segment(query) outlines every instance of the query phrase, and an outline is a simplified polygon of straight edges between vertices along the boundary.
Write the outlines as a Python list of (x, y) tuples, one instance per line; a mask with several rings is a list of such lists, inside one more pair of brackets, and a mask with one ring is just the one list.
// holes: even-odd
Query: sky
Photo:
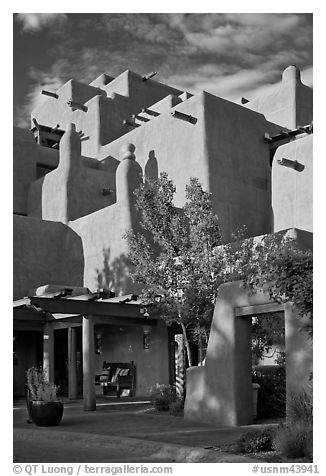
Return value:
[(156, 80), (193, 93), (203, 90), (230, 100), (235, 100), (241, 97), (251, 99), (270, 90), (280, 81), (283, 70), (290, 64), (295, 64), (301, 69), (303, 82), (312, 87), (312, 14), (300, 13), (95, 13), (18, 13), (13, 15), (13, 75), (14, 125), (28, 128), (31, 110), (47, 98), (40, 94), (41, 88), (54, 92), (63, 84), (71, 78), (88, 83), (103, 73), (116, 76), (128, 69), (143, 75), (156, 70)]

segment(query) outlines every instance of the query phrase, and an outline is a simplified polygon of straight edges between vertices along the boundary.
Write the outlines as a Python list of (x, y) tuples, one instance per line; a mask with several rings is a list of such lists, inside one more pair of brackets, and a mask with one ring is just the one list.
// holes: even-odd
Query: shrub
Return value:
[(47, 372), (41, 368), (32, 367), (27, 370), (26, 374), (27, 378), (27, 384), (29, 395), (30, 400), (47, 401), (58, 401), (57, 394), (58, 387), (48, 381)]
[(275, 435), (274, 444), (280, 453), (289, 458), (306, 458), (312, 461), (313, 455), (313, 403), (312, 392), (304, 389), (298, 392), (293, 392), (288, 395), (287, 402), (288, 411), (287, 416), (287, 425), (280, 425)]
[(169, 413), (175, 416), (179, 415), (182, 411), (184, 407), (184, 403), (182, 399), (179, 397), (177, 397), (177, 399), (175, 401), (171, 402), (169, 406)]
[(261, 386), (258, 392), (257, 411), (257, 418), (267, 418), (284, 417), (286, 413), (286, 391), (285, 368), (284, 366), (259, 366), (253, 371), (252, 378), (253, 382), (257, 383)]
[(170, 404), (175, 401), (176, 401), (177, 397), (176, 390), (174, 386), (170, 385), (160, 384), (156, 384), (151, 390), (151, 401), (155, 409), (159, 411), (165, 411), (169, 410)]
[(253, 453), (265, 451), (269, 451), (273, 449), (273, 431), (269, 428), (265, 428), (267, 429), (249, 431), (243, 435), (239, 443), (239, 449), (244, 452), (249, 453)]
[(274, 446), (281, 454), (289, 458), (306, 458), (312, 461), (313, 455), (313, 430), (312, 425), (307, 422), (302, 421), (298, 421), (285, 425), (280, 425), (275, 434), (274, 439)]
[(313, 400), (312, 391), (308, 391), (303, 389), (298, 392), (293, 392), (289, 393), (287, 400), (287, 418), (288, 422), (293, 423), (298, 421), (306, 423), (309, 425), (312, 425), (313, 419)]

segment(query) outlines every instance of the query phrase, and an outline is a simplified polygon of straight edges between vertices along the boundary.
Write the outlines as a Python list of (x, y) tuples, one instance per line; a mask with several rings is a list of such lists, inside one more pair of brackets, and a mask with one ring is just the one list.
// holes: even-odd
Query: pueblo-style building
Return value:
[[(14, 395), (24, 395), (25, 370), (33, 365), (45, 365), (51, 378), (74, 399), (82, 390), (86, 411), (96, 408), (96, 394), (101, 388), (95, 384), (95, 376), (101, 372), (104, 363), (133, 363), (133, 395), (146, 396), (154, 383), (174, 383), (178, 377), (175, 351), (176, 331), (169, 327), (156, 315), (149, 315), (137, 299), (138, 287), (130, 280), (127, 242), (122, 238), (126, 231), (139, 227), (133, 192), (145, 178), (156, 178), (161, 171), (166, 171), (177, 187), (176, 207), (185, 203), (185, 186), (191, 177), (197, 177), (205, 189), (212, 193), (214, 211), (219, 215), (223, 237), (227, 240), (240, 225), (246, 225), (249, 237), (288, 230), (306, 246), (310, 247), (312, 228), (312, 89), (302, 84), (299, 69), (291, 65), (284, 70), (282, 79), (273, 92), (250, 101), (243, 98), (234, 103), (203, 91), (193, 95), (156, 81), (153, 73), (143, 77), (127, 70), (115, 79), (104, 73), (88, 85), (72, 79), (56, 91), (41, 91), (48, 99), (31, 114), (31, 130), (14, 129)], [(236, 394), (240, 380), (246, 394), (241, 400), (249, 399), (250, 391), (234, 353), (243, 344), (235, 339), (221, 345), (213, 331), (208, 347), (207, 366), (195, 368), (189, 378), (189, 398), (186, 404), (186, 416), (210, 421), (212, 409), (207, 408), (210, 392), (217, 393), (216, 385), (203, 382), (218, 368), (220, 373), (227, 368), (227, 377), (215, 420), (226, 425), (250, 421), (250, 410), (243, 410)], [(253, 304), (232, 295), (239, 316), (244, 316), (239, 309), (247, 306), (244, 315), (249, 315)], [(220, 362), (210, 361), (209, 355), (216, 355), (215, 345), (224, 350)], [(230, 408), (227, 413), (220, 409), (223, 398)], [(312, 358), (307, 352), (307, 365), (302, 367), (306, 374)]]

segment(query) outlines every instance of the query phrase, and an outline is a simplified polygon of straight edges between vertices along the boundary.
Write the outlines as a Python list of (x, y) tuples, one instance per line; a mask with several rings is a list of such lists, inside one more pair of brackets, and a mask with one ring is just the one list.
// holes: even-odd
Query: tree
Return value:
[[(292, 238), (278, 234), (268, 235), (259, 240), (251, 238), (245, 240), (246, 228), (240, 228), (232, 238), (232, 243), (222, 244), (217, 216), (212, 211), (211, 194), (204, 191), (196, 178), (192, 178), (186, 188), (186, 203), (180, 210), (172, 204), (176, 188), (165, 172), (161, 174), (158, 180), (145, 182), (136, 192), (136, 204), (140, 217), (140, 225), (142, 229), (140, 233), (130, 232), (126, 234), (130, 249), (129, 256), (134, 265), (133, 280), (146, 285), (141, 296), (145, 304), (151, 303), (153, 309), (157, 309), (168, 324), (176, 322), (181, 326), (185, 342), (189, 365), (192, 366), (192, 361), (189, 342), (193, 340), (199, 344), (199, 351), (203, 342), (208, 342), (210, 327), (219, 285), (224, 282), (243, 280), (244, 285), (252, 292), (264, 290), (269, 294), (271, 299), (278, 302), (293, 302), (298, 312), (299, 318), (307, 317), (309, 322), (301, 327), (312, 337), (312, 251), (300, 249)], [(275, 335), (281, 336), (284, 330), (276, 325), (265, 325), (258, 319), (258, 325), (254, 326), (254, 344), (258, 353), (269, 348)], [(159, 302), (154, 298), (158, 296), (164, 297)]]
[[(203, 190), (197, 178), (192, 178), (186, 188), (186, 204), (180, 209), (173, 206), (173, 198), (176, 191), (175, 186), (166, 173), (161, 173), (157, 180), (144, 183), (135, 193), (136, 199), (136, 207), (140, 216), (141, 232), (135, 233), (131, 231), (126, 234), (130, 250), (129, 257), (134, 265), (133, 280), (145, 285), (142, 295), (143, 302), (154, 305), (168, 324), (176, 322), (182, 327), (189, 365), (193, 365), (189, 342), (195, 339), (201, 348), (202, 340), (207, 342), (219, 281), (219, 271), (213, 251), (221, 244), (218, 216), (212, 212), (211, 194)], [(158, 303), (157, 296), (164, 297)]]
[(236, 245), (230, 244), (225, 247), (225, 261), (230, 264), (228, 271), (230, 280), (241, 279), (246, 287), (253, 292), (257, 292), (263, 290), (268, 293), (271, 299), (280, 303), (292, 302), (296, 310), (299, 318), (303, 323), (301, 329), (305, 331), (312, 337), (313, 323), (313, 255), (311, 250), (300, 247), (295, 239), (285, 234), (273, 234), (262, 237), (258, 242), (252, 238), (244, 240)]

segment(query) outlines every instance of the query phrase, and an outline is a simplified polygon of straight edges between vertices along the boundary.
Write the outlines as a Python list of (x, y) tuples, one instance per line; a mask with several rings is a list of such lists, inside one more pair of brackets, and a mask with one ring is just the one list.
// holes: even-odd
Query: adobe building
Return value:
[(185, 202), (185, 186), (191, 177), (197, 177), (204, 188), (212, 193), (214, 211), (218, 214), (224, 239), (228, 239), (240, 225), (245, 225), (250, 237), (296, 228), (304, 233), (306, 244), (312, 232), (312, 89), (302, 84), (299, 69), (290, 65), (283, 73), (282, 80), (272, 93), (249, 102), (243, 97), (237, 104), (204, 92), (193, 95), (158, 82), (150, 75), (144, 77), (128, 70), (115, 78), (103, 74), (88, 85), (72, 79), (56, 91), (41, 91), (49, 98), (31, 114), (31, 130), (14, 129), (14, 395), (24, 394), (24, 373), (29, 366), (44, 364), (50, 376), (74, 398), (83, 389), (85, 409), (95, 409), (95, 393), (94, 376), (100, 372), (104, 362), (133, 362), (135, 369), (134, 394), (145, 397), (154, 383), (174, 383), (176, 378), (175, 331), (167, 327), (158, 316), (148, 314), (137, 299), (139, 288), (130, 280), (127, 242), (123, 238), (126, 230), (138, 230), (138, 219), (134, 204), (133, 191), (148, 177), (155, 178), (164, 170), (177, 186), (176, 207)]

